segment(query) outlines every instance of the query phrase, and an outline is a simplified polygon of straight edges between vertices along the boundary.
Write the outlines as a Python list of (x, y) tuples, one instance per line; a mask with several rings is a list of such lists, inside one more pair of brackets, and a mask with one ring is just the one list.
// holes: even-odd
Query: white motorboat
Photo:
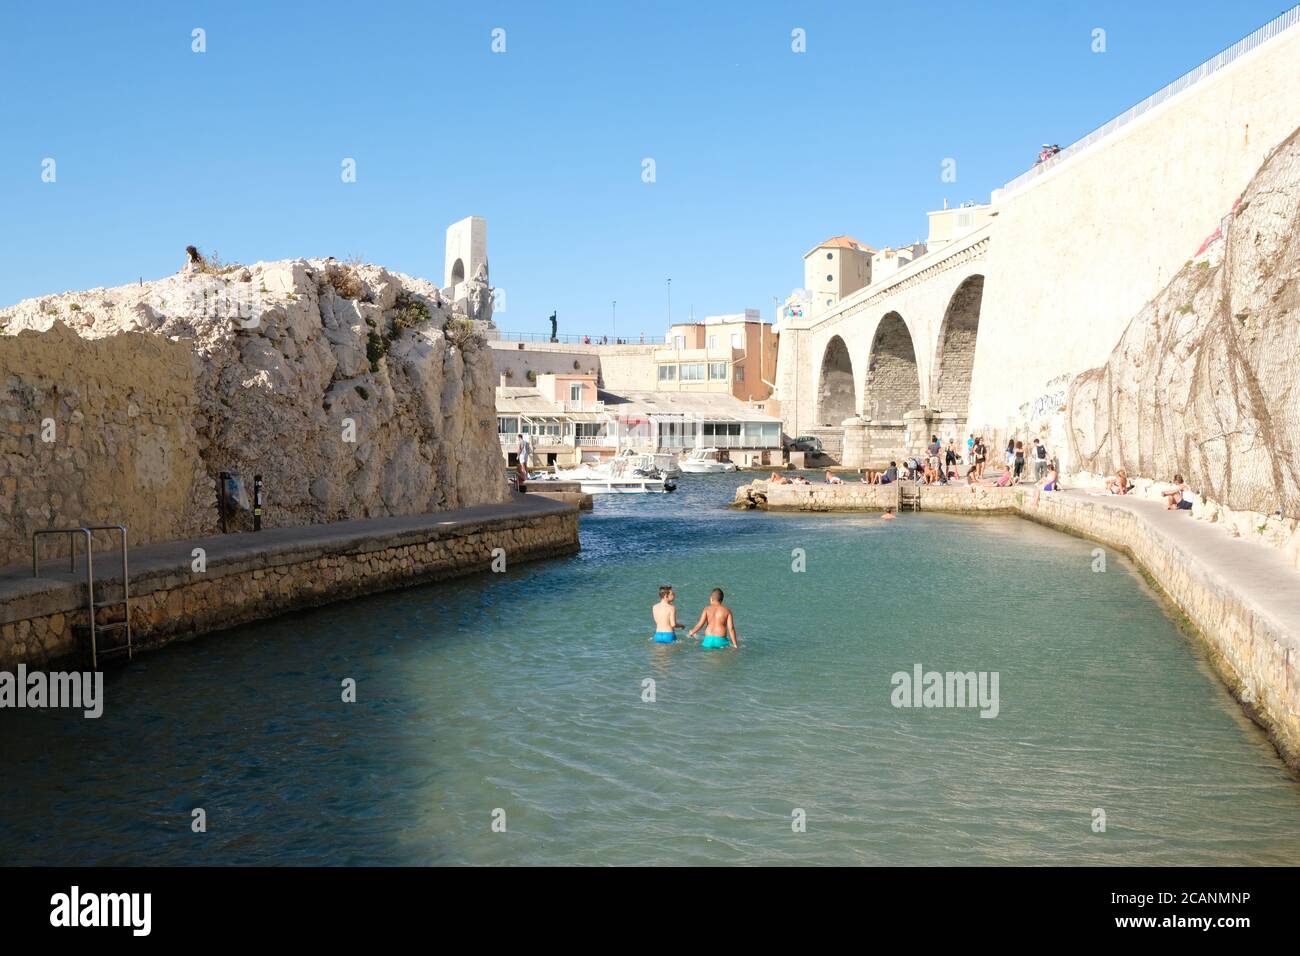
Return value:
[(676, 486), (672, 481), (650, 473), (638, 474), (642, 470), (631, 466), (630, 458), (616, 458), (602, 465), (585, 464), (573, 469), (555, 472), (555, 479), (578, 482), (582, 493), (595, 494), (664, 493), (675, 490)]
[(726, 458), (718, 448), (697, 448), (681, 462), (680, 467), (684, 473), (703, 474), (736, 472), (738, 466)]
[(680, 478), (683, 474), (676, 455), (672, 453), (657, 453), (648, 456), (651, 460), (653, 467), (662, 473), (664, 477), (669, 479)]
[(645, 472), (657, 471), (663, 477), (667, 479), (673, 479), (682, 477), (682, 472), (675, 454), (665, 452), (657, 453), (647, 453), (637, 452), (629, 448), (623, 448), (613, 460), (628, 460), (631, 468)]

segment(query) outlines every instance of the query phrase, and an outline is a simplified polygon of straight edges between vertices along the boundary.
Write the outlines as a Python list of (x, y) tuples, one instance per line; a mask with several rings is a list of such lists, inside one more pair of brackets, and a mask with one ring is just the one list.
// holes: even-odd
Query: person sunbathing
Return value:
[(825, 474), (825, 482), (828, 484), (842, 484), (844, 483), (842, 479), (832, 473), (831, 471), (827, 470)]
[(1131, 487), (1125, 469), (1119, 469), (1114, 477), (1107, 479), (1106, 484), (1106, 490), (1112, 494), (1125, 495), (1131, 491)]
[(787, 484), (791, 483), (790, 480), (776, 472), (773, 472), (769, 480), (772, 484)]
[(1173, 475), (1174, 487), (1161, 493), (1166, 500), (1166, 509), (1171, 510), (1191, 510), (1196, 500), (1195, 495), (1186, 484), (1181, 474)]
[(872, 483), (881, 485), (893, 483), (898, 480), (898, 469), (895, 461), (890, 461), (888, 468), (881, 472), (875, 472), (872, 478)]

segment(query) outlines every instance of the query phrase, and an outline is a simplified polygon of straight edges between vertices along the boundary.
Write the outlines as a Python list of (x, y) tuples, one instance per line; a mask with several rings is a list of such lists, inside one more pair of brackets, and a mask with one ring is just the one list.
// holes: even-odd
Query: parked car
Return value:
[(821, 455), (824, 453), (822, 444), (819, 438), (815, 436), (800, 436), (790, 441), (787, 447), (789, 451), (801, 451), (811, 455)]

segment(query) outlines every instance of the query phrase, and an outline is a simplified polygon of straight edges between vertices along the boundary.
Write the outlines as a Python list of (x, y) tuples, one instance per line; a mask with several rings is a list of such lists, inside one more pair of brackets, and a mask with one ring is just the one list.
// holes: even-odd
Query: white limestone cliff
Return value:
[(452, 314), (439, 289), (428, 282), (369, 265), (322, 260), (289, 260), (179, 274), (154, 282), (35, 298), (0, 310), (0, 395), (4, 396), (0, 451), (0, 561), (22, 560), (35, 528), (105, 522), (128, 524), (134, 543), (211, 533), (217, 529), (216, 480), (220, 471), (264, 478), (266, 527), (442, 510), (505, 500), (508, 495), (496, 433), (492, 365), (480, 333), (485, 324)]
[(1290, 551), (1292, 561), (1300, 565), (1300, 393), (1296, 374), (1300, 337), (1300, 129), (1273, 151), (1206, 245), (1130, 323), (1106, 364), (1075, 377), (1068, 398), (1069, 432), (1074, 458), (1083, 472), (1107, 476), (1124, 467), (1130, 475), (1166, 484), (1177, 471), (1206, 499), (1195, 516), (1224, 523), (1234, 534), (1255, 536)]

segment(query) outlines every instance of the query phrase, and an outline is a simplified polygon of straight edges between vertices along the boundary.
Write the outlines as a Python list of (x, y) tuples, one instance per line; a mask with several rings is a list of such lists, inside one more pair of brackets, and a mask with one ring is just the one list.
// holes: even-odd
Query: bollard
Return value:
[(254, 525), (253, 531), (261, 531), (262, 515), (262, 476), (255, 473), (254, 478), (253, 505)]

